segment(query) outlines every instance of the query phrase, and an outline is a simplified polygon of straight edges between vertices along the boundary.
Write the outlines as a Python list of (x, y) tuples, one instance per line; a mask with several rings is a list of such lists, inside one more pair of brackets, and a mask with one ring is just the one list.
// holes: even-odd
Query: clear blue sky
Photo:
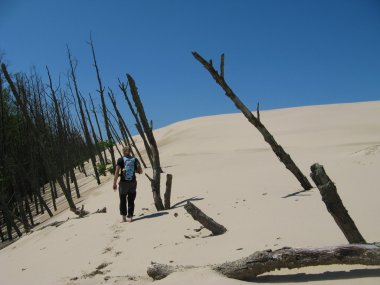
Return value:
[[(249, 108), (255, 109), (258, 101), (263, 109), (344, 102), (380, 100), (380, 0), (305, 0), (293, 1), (277, 0), (247, 1), (240, 0), (196, 1), (142, 0), (0, 0), (0, 49), (4, 52), (10, 71), (29, 71), (33, 65), (45, 77), (45, 65), (49, 66), (56, 84), (60, 74), (62, 82), (69, 67), (65, 49), (67, 44), (79, 63), (77, 71), (80, 91), (85, 95), (91, 92), (98, 100), (96, 75), (92, 63), (90, 47), (86, 43), (92, 33), (103, 83), (117, 91), (117, 77), (124, 79), (127, 72), (135, 78), (149, 118), (154, 120), (156, 128), (181, 120), (206, 115), (237, 112), (234, 106), (199, 63), (191, 55), (192, 50), (217, 63), (222, 52), (226, 55), (225, 78), (235, 92)], [(118, 100), (123, 110), (127, 110), (123, 99), (120, 95)]]

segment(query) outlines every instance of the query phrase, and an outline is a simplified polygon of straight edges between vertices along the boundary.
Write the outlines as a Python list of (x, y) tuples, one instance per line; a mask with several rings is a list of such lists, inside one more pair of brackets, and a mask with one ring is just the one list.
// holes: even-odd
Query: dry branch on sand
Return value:
[[(286, 268), (291, 269), (311, 266), (340, 264), (349, 265), (380, 265), (380, 243), (374, 243), (372, 244), (353, 244), (336, 246), (319, 248), (294, 248), (286, 247), (274, 251), (270, 250), (258, 251), (247, 257), (231, 262), (227, 262), (217, 265), (211, 265), (203, 266), (218, 272), (227, 277), (241, 280), (245, 280), (278, 269)], [(172, 273), (178, 271), (182, 271), (187, 269), (196, 268), (195, 266), (172, 266), (164, 264), (152, 263), (147, 270), (148, 275), (155, 280), (163, 279)]]

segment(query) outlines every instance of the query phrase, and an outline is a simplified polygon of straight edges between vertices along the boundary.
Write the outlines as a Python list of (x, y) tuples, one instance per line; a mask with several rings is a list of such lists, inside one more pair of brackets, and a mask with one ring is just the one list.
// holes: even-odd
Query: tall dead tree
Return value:
[(143, 141), (145, 149), (146, 149), (147, 155), (150, 162), (151, 166), (153, 165), (152, 152), (147, 139), (143, 130), (143, 128), (141, 125), (138, 115), (134, 109), (128, 97), (127, 91), (127, 87), (119, 80), (119, 87), (123, 93), (128, 105), (131, 112), (135, 119), (136, 123), (135, 125), (138, 132)]
[(76, 79), (74, 63), (72, 59), (70, 50), (68, 48), (68, 54), (70, 69), (71, 80), (73, 81), (76, 98), (79, 106), (80, 116), (81, 119), (85, 137), (88, 147), (90, 154), (90, 158), (94, 171), (97, 182), (98, 184), (102, 183), (100, 181), (98, 170), (97, 170), (95, 154), (92, 141), (90, 135), (87, 125), (81, 100), (79, 90), (78, 88)]
[(154, 137), (153, 132), (148, 123), (144, 108), (139, 96), (138, 91), (134, 80), (128, 73), (127, 76), (132, 96), (134, 102), (142, 125), (147, 138), (149, 142), (152, 153), (152, 157), (153, 165), (152, 163), (153, 174), (153, 178), (150, 178), (153, 195), (155, 205), (157, 210), (160, 211), (165, 209), (161, 198), (160, 189), (160, 175), (162, 171), (161, 169), (159, 153), (156, 141)]
[(134, 148), (140, 160), (144, 167), (144, 168), (148, 168), (147, 167), (144, 160), (143, 159), (139, 150), (136, 145), (134, 140), (122, 116), (120, 112), (117, 107), (116, 100), (111, 90), (109, 93), (109, 96), (113, 106), (119, 122), (119, 127), (122, 132), (125, 132), (126, 139), (128, 143), (129, 144)]
[(300, 183), (305, 190), (313, 188), (309, 181), (296, 165), (288, 153), (279, 145), (271, 134), (261, 122), (258, 118), (255, 117), (252, 113), (243, 103), (232, 90), (226, 82), (224, 78), (224, 54), (222, 54), (221, 59), (221, 73), (219, 74), (217, 70), (213, 67), (211, 60), (208, 62), (196, 52), (192, 52), (193, 56), (201, 63), (214, 79), (222, 88), (227, 96), (232, 100), (237, 108), (241, 111), (251, 124), (253, 124), (262, 135), (265, 141), (269, 144), (276, 155), (289, 171), (291, 171)]
[(116, 164), (114, 152), (113, 147), (113, 143), (112, 145), (113, 139), (109, 125), (109, 121), (107, 115), (107, 108), (105, 102), (104, 96), (104, 92), (105, 88), (103, 87), (102, 82), (100, 76), (99, 70), (96, 59), (94, 47), (91, 36), (90, 37), (90, 41), (89, 43), (91, 47), (94, 65), (94, 66), (96, 70), (97, 79), (99, 87), (98, 91), (100, 95), (102, 104), (102, 108), (105, 126), (109, 143), (109, 150), (111, 157), (113, 169), (116, 169)]
[(106, 163), (102, 155), (101, 151), (94, 127), (92, 123), (92, 122), (89, 111), (87, 105), (86, 101), (83, 97), (83, 105), (84, 105), (87, 116), (87, 119), (90, 125), (91, 131), (93, 135), (93, 137), (95, 144), (95, 148), (101, 164), (106, 164)]
[[(91, 103), (92, 108), (91, 111), (93, 114), (94, 115), (98, 130), (100, 139), (103, 143), (103, 137), (99, 122), (96, 110), (95, 109), (94, 103), (92, 98), (90, 93), (89, 96)], [(105, 163), (108, 164), (108, 161), (106, 153), (106, 149), (105, 148), (103, 152)]]

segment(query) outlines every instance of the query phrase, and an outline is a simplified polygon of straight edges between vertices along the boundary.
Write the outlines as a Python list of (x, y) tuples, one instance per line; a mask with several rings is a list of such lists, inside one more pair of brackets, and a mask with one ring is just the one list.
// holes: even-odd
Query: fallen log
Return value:
[(213, 220), (213, 219), (209, 217), (193, 204), (189, 201), (188, 201), (186, 205), (184, 207), (187, 212), (197, 221), (201, 223), (202, 225), (213, 233), (213, 235), (219, 235), (224, 233), (228, 230), (222, 225), (221, 225)]
[[(216, 271), (227, 277), (242, 280), (246, 280), (271, 271), (278, 269), (286, 268), (291, 269), (311, 266), (339, 264), (348, 265), (376, 265), (380, 266), (380, 243), (374, 243), (372, 244), (352, 244), (319, 248), (294, 248), (286, 247), (274, 251), (270, 250), (258, 251), (247, 257), (238, 260), (217, 265), (206, 265), (205, 267)], [(147, 274), (155, 280), (162, 279), (174, 272), (197, 267), (191, 266), (172, 266), (163, 264), (153, 263), (148, 267)]]
[(363, 237), (356, 226), (354, 222), (348, 213), (341, 200), (336, 187), (326, 173), (322, 165), (316, 163), (311, 166), (311, 171), (312, 171), (310, 175), (314, 182), (317, 186), (328, 211), (333, 217), (338, 226), (341, 230), (347, 239), (349, 243), (367, 243)]

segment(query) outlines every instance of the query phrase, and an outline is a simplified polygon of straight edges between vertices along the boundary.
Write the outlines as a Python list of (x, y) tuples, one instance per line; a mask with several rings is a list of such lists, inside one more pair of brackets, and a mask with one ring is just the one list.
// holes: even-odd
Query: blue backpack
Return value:
[(134, 177), (135, 173), (135, 163), (136, 159), (133, 157), (129, 158), (127, 157), (123, 157), (124, 163), (124, 168), (122, 172), (123, 178), (124, 180), (128, 181), (132, 181)]

